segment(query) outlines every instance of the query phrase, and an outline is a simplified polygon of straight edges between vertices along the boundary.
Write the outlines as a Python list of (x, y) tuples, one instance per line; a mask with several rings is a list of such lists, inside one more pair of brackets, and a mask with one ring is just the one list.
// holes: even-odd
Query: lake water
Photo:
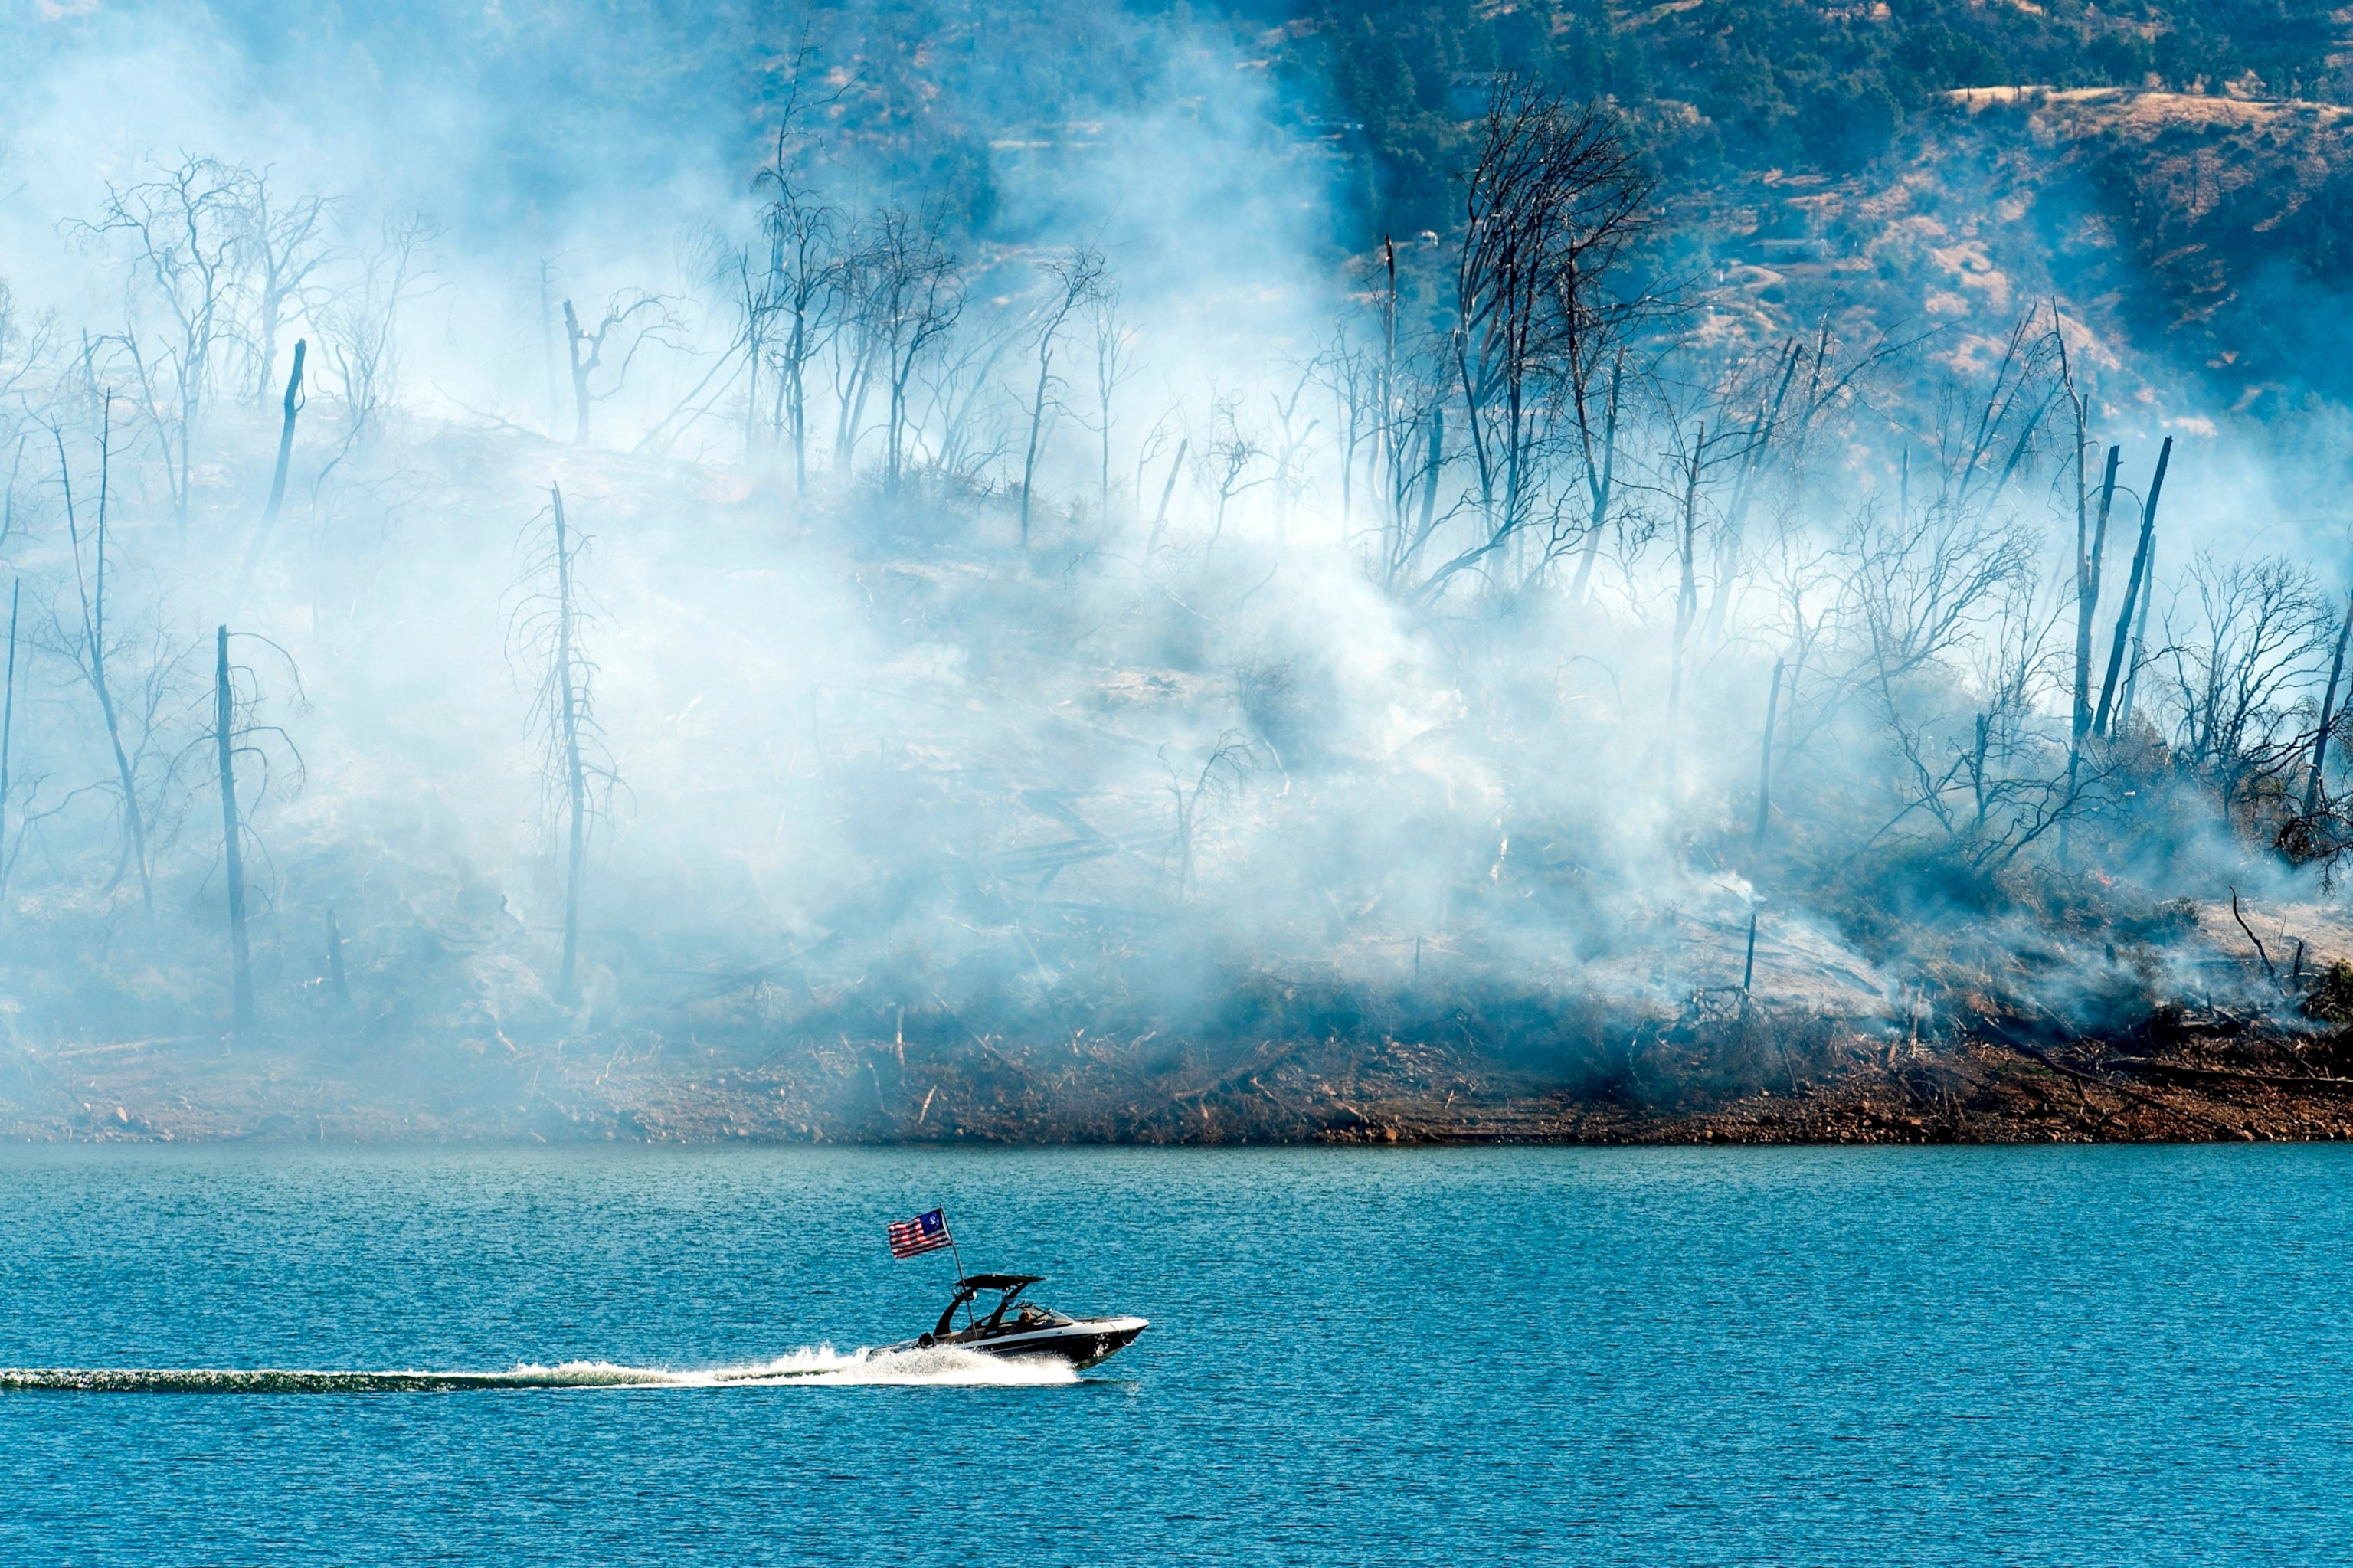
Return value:
[[(495, 1371), (587, 1362), (683, 1372), (772, 1364), (824, 1373), (761, 1384), (406, 1393), (0, 1393), (0, 1562), (51, 1563), (1813, 1563), (2343, 1562), (2353, 1489), (2353, 1289), (2347, 1284), (2353, 1149), (2243, 1147), (2089, 1150), (1146, 1151), (0, 1150), (0, 1367)], [(1046, 1274), (1048, 1305), (1151, 1318), (1138, 1344), (1083, 1376), (1009, 1383), (954, 1364), (886, 1376), (851, 1352), (928, 1328), (954, 1270), (946, 1254), (893, 1263), (882, 1224), (944, 1202), (970, 1266)]]

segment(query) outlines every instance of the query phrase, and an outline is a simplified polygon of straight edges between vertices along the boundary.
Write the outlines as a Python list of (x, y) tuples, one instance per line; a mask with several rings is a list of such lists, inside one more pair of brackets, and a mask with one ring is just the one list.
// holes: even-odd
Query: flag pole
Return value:
[[(957, 1274), (956, 1287), (961, 1290), (965, 1275), (965, 1266), (961, 1262), (960, 1251), (954, 1237), (953, 1225), (946, 1222), (944, 1204), (940, 1209), (944, 1228), (947, 1235), (952, 1255), (955, 1262)], [(968, 1329), (974, 1324), (971, 1298), (968, 1295), (965, 1300)]]

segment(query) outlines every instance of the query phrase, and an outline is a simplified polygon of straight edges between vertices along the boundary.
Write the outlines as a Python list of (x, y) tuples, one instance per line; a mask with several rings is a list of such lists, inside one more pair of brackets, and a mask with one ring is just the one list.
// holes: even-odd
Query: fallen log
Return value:
[(2212, 1082), (2240, 1083), (2295, 1092), (2314, 1092), (2353, 1097), (2353, 1078), (2263, 1074), (2230, 1069), (2200, 1067), (2154, 1061), (2134, 1062), (2132, 1070), (2156, 1076), (2175, 1078), (2188, 1083)]
[(1980, 1023), (1998, 1044), (2054, 1072), (2137, 1101), (2193, 1125), (2220, 1126), (2213, 1118), (2201, 1117), (2127, 1085), (2084, 1071), (2060, 1061), (2038, 1048), (2015, 1038), (1981, 1015)]

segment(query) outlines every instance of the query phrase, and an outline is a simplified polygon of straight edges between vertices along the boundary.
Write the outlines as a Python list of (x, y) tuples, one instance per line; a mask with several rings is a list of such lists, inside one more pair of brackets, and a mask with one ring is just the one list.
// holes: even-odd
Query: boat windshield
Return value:
[(1044, 1329), (1069, 1325), (1072, 1320), (1065, 1315), (1034, 1304), (1025, 1304), (1020, 1307), (1018, 1316), (1009, 1326), (1018, 1330)]

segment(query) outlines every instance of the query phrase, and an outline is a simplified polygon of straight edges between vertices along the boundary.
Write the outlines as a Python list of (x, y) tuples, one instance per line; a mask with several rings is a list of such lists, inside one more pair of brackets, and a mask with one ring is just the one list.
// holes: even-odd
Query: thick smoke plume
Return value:
[(2094, 1030), (2174, 1000), (2274, 1007), (2304, 979), (2209, 963), (2200, 905), (2316, 893), (2344, 846), (2339, 540), (2295, 514), (2315, 479), (2135, 341), (2114, 306), (1900, 201), (1842, 263), (1803, 268), (1701, 212), (1630, 119), (1504, 77), (1474, 84), (1450, 232), (1360, 234), (1348, 147), (1308, 87), (1268, 80), (1248, 28), (1051, 5), (582, 23), (566, 13), (395, 8), (315, 25), (223, 6), (48, 6), (13, 24), (0, 183), (0, 553), (16, 594), (0, 816), (0, 975), (18, 1041), (274, 1042), (491, 1099), (577, 1091), (634, 1064), (797, 1060), (901, 1134), (948, 1124), (1018, 1066), (1017, 1115), (1108, 1136), (1193, 1111), (1146, 1083), (1231, 1086), (1286, 1040), (1356, 1062), (1467, 1052), (1581, 1093), (1670, 1097), (1801, 1076), (1834, 1034), (1915, 1042), (1988, 1012)]

